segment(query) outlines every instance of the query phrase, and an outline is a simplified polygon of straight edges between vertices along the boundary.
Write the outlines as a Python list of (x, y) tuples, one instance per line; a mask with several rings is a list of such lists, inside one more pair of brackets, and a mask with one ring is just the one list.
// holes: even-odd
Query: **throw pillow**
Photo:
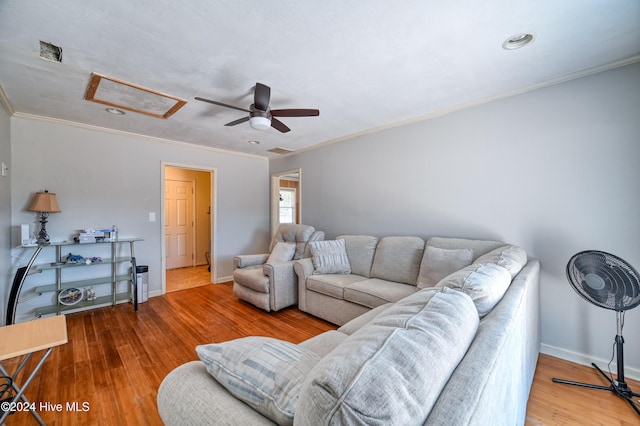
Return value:
[(473, 250), (469, 249), (446, 249), (429, 246), (427, 246), (425, 252), (420, 268), (417, 284), (418, 289), (433, 287), (442, 279), (451, 274), (471, 264), (473, 257)]
[(316, 241), (310, 242), (310, 247), (314, 269), (314, 274), (350, 274), (351, 270), (346, 250), (345, 242), (342, 238), (337, 240), (332, 240)]
[(217, 344), (201, 345), (196, 347), (196, 352), (210, 374), (233, 395), (276, 423), (283, 425), (292, 425), (300, 389), (307, 374), (319, 360), (318, 356), (309, 350), (289, 342), (262, 336), (251, 336)]
[(464, 356), (476, 333), (479, 321), (474, 305), (465, 293), (448, 289), (424, 289), (404, 298), (377, 316), (369, 323), (351, 335), (319, 361), (309, 374), (302, 387), (296, 410), (295, 425), (392, 425), (423, 424), (453, 371)]
[(442, 279), (436, 286), (436, 288), (447, 287), (465, 292), (471, 297), (481, 318), (488, 314), (493, 308), (502, 298), (510, 284), (512, 279), (508, 269), (493, 263), (477, 264), (475, 263)]
[(269, 264), (280, 263), (292, 260), (295, 253), (296, 247), (296, 243), (286, 242), (278, 242), (273, 248), (266, 262)]

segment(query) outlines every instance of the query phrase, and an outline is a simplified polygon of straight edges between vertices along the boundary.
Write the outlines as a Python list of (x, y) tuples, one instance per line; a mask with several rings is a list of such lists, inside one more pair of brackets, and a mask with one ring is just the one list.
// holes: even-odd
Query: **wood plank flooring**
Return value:
[(166, 270), (166, 289), (167, 293), (179, 291), (204, 285), (211, 284), (211, 273), (207, 265), (201, 265), (201, 266), (181, 268)]
[[(336, 326), (291, 308), (268, 314), (238, 300), (233, 294), (228, 284), (208, 285), (152, 298), (140, 305), (139, 313), (135, 314), (130, 303), (67, 316), (69, 343), (55, 349), (26, 393), (28, 398), (37, 404), (43, 403), (62, 404), (62, 412), (38, 410), (48, 425), (162, 425), (156, 407), (157, 388), (166, 374), (179, 365), (197, 358), (193, 347), (199, 344), (223, 341), (249, 335), (272, 336), (297, 343)], [(639, 425), (640, 419), (624, 401), (608, 392), (551, 383), (551, 376), (592, 383), (603, 383), (591, 368), (541, 355), (528, 407), (527, 425)], [(23, 412), (11, 415), (6, 422), (7, 426), (36, 424), (30, 414)], [(19, 359), (3, 362), (10, 372), (14, 370)], [(81, 411), (68, 411), (66, 404), (76, 402)], [(640, 383), (627, 381), (634, 391), (640, 390)]]
[[(581, 387), (551, 382), (555, 378), (605, 386), (610, 385), (594, 368), (577, 364), (553, 357), (540, 354), (528, 404), (526, 426), (550, 425), (567, 426), (571, 425), (636, 426), (640, 425), (640, 418), (626, 401), (609, 391)], [(634, 393), (640, 393), (640, 382), (627, 379), (626, 382)], [(606, 365), (598, 365), (603, 371), (608, 372)], [(636, 397), (636, 402), (640, 402), (640, 397)], [(614, 376), (617, 372), (613, 370)]]

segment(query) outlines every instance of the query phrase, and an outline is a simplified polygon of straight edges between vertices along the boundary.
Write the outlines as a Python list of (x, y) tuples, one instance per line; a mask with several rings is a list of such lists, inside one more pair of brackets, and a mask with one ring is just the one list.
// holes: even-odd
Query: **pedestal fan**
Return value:
[(623, 348), (624, 340), (622, 334), (624, 322), (624, 312), (640, 305), (640, 277), (637, 271), (625, 261), (614, 255), (600, 251), (589, 250), (580, 252), (574, 255), (567, 264), (566, 272), (569, 282), (577, 293), (587, 301), (597, 306), (616, 311), (617, 327), (617, 333), (615, 339), (615, 350), (617, 357), (617, 380), (609, 378), (595, 363), (591, 363), (610, 384), (608, 387), (553, 378), (553, 382), (611, 391), (628, 402), (639, 416), (640, 410), (637, 403), (633, 401), (633, 397), (640, 397), (640, 394), (632, 392), (625, 382), (624, 375), (624, 361)]

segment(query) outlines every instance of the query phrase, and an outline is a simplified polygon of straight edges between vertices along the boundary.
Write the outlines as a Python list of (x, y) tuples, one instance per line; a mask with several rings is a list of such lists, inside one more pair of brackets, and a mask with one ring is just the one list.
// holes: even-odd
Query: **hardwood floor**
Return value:
[[(49, 402), (63, 405), (62, 412), (38, 411), (48, 425), (162, 425), (156, 409), (157, 388), (166, 374), (178, 365), (197, 358), (193, 347), (199, 344), (223, 341), (249, 335), (272, 336), (297, 343), (336, 326), (291, 308), (268, 314), (240, 301), (232, 295), (231, 284), (227, 284), (208, 285), (156, 297), (141, 305), (136, 315), (129, 303), (67, 316), (69, 343), (55, 349), (38, 376), (27, 390), (27, 397), (37, 404)], [(598, 384), (603, 381), (591, 369), (541, 354), (528, 406), (527, 425), (639, 425), (640, 419), (624, 401), (609, 392), (551, 383), (551, 376)], [(10, 415), (5, 425), (31, 425), (36, 423), (28, 412)], [(88, 410), (76, 412), (66, 410), (66, 402), (86, 403)], [(18, 359), (3, 362), (10, 373), (17, 365)], [(640, 388), (640, 383), (628, 381), (630, 387), (637, 392)]]
[[(553, 357), (540, 354), (527, 408), (526, 426), (553, 425), (618, 425), (623, 426), (640, 425), (640, 417), (626, 401), (609, 391), (581, 387), (551, 382), (555, 378), (605, 386), (610, 385), (594, 368), (581, 365)], [(640, 393), (640, 382), (627, 379), (626, 383), (636, 393)], [(608, 372), (606, 365), (598, 365), (603, 371)], [(635, 401), (640, 403), (640, 397), (635, 397)]]
[(166, 270), (166, 285), (167, 293), (193, 288), (205, 285), (211, 284), (211, 273), (207, 265), (201, 265), (201, 266), (181, 268)]

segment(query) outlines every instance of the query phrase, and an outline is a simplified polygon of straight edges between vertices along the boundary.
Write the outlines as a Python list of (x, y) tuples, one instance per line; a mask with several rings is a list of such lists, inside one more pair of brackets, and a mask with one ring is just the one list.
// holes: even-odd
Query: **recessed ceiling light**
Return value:
[(511, 50), (518, 49), (526, 45), (531, 43), (534, 39), (534, 35), (530, 33), (520, 33), (512, 36), (503, 42), (502, 47), (507, 50)]
[(115, 108), (110, 107), (105, 109), (108, 112), (115, 115), (125, 115), (126, 113), (122, 110)]
[(258, 145), (260, 144), (260, 141), (254, 140), (249, 140), (248, 142), (249, 144)]

